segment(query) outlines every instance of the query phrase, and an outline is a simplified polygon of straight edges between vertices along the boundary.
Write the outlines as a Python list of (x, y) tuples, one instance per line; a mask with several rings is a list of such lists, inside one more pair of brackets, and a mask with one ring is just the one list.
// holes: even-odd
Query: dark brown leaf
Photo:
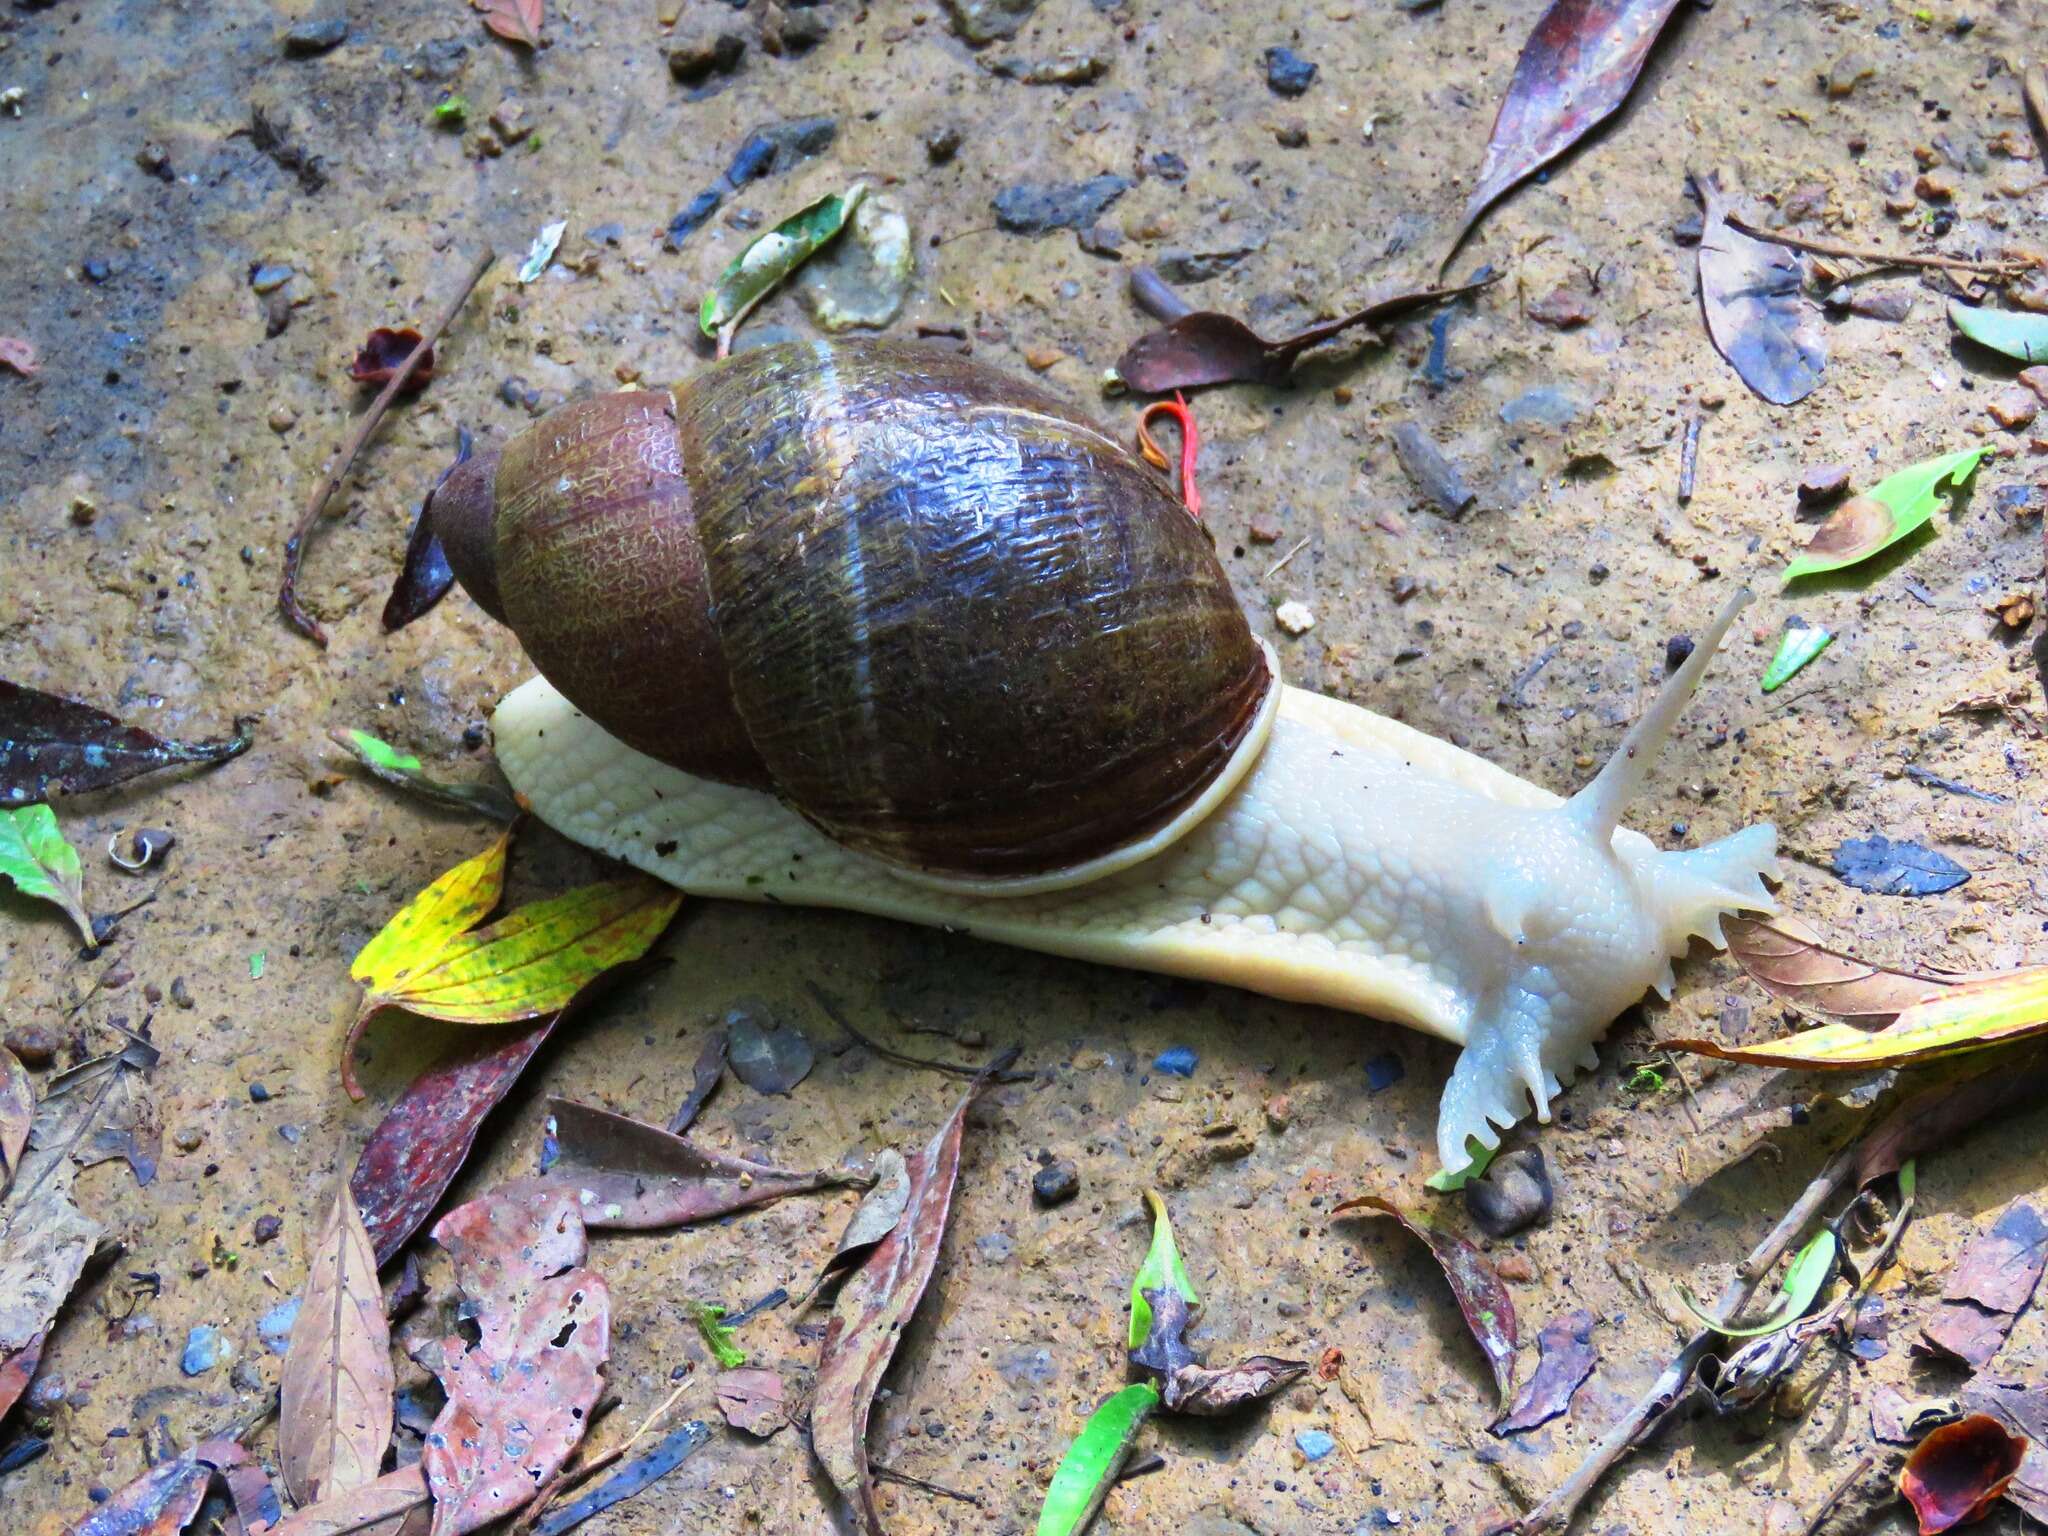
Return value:
[(122, 1489), (72, 1527), (71, 1536), (178, 1536), (198, 1513), (216, 1471), (240, 1464), (247, 1456), (240, 1446), (229, 1440), (211, 1440), (194, 1447), (182, 1455), (158, 1465)]
[(895, 1148), (884, 1148), (877, 1153), (873, 1169), (874, 1181), (847, 1223), (834, 1252), (796, 1308), (800, 1313), (836, 1273), (841, 1273), (863, 1259), (869, 1251), (895, 1228), (904, 1212), (910, 1193), (909, 1170), (901, 1154)]
[(2037, 1048), (2029, 1052), (2006, 1052), (1991, 1066), (1979, 1067), (1922, 1090), (1904, 1100), (1858, 1143), (1856, 1180), (1860, 1189), (1898, 1170), (1911, 1159), (1937, 1149), (2011, 1111), (2039, 1103), (2048, 1086), (2048, 1052)]
[(485, 26), (493, 33), (528, 48), (538, 48), (543, 20), (543, 0), (471, 0), (482, 14)]
[(150, 771), (181, 764), (215, 764), (241, 754), (252, 741), (245, 722), (239, 722), (233, 738), (193, 742), (164, 739), (138, 726), (128, 725), (85, 703), (0, 679), (0, 806), (22, 805), (46, 799), (54, 792), (78, 793), (109, 787)]
[(283, 1512), (282, 1504), (263, 1467), (251, 1460), (220, 1469), (241, 1527), (241, 1536), (264, 1536), (281, 1522)]
[(681, 1135), (687, 1131), (722, 1080), (726, 1067), (730, 1038), (725, 1030), (717, 1029), (710, 1035), (692, 1068), (692, 1088), (672, 1117), (666, 1128), (671, 1134)]
[(646, 1230), (692, 1222), (768, 1203), (790, 1195), (852, 1182), (854, 1175), (836, 1170), (792, 1171), (716, 1152), (653, 1125), (565, 1099), (549, 1100), (559, 1152), (558, 1160), (544, 1176), (518, 1181), (518, 1186), (573, 1191), (586, 1224), (599, 1229)]
[(390, 1261), (437, 1206), (469, 1154), (482, 1120), (501, 1102), (559, 1020), (552, 1017), (533, 1025), (463, 1034), (440, 1060), (416, 1079), (378, 1125), (359, 1157), (350, 1186), (374, 1245), (379, 1267)]
[(1226, 1368), (1212, 1368), (1196, 1364), (1182, 1365), (1167, 1378), (1162, 1399), (1167, 1410), (1191, 1416), (1214, 1417), (1230, 1415), (1256, 1402), (1270, 1398), (1308, 1373), (1309, 1363), (1260, 1355)]
[[(1703, 235), (1698, 250), (1699, 287), (1707, 328), (1716, 348), (1756, 394), (1773, 403), (1786, 406), (1806, 397), (1821, 382), (1827, 358), (1818, 309), (1801, 295), (1805, 267), (1799, 255), (1786, 247), (1755, 239), (1728, 226), (1730, 203), (1712, 175), (1695, 180), (1705, 204)], [(1853, 501), (1835, 515), (1839, 518), (1857, 503)]]
[(2048, 1259), (2048, 1228), (2032, 1205), (2020, 1200), (2004, 1210), (1991, 1230), (1972, 1239), (1944, 1280), (1941, 1303), (1921, 1330), (1924, 1343), (1979, 1370), (1988, 1364), (2008, 1335), (2020, 1310), (2030, 1301)]
[(731, 1426), (761, 1438), (771, 1436), (787, 1423), (783, 1381), (775, 1370), (759, 1367), (740, 1367), (720, 1372), (714, 1388), (720, 1411)]
[(467, 428), (457, 425), (457, 456), (440, 474), (425, 497), (412, 527), (399, 574), (382, 612), (382, 625), (387, 632), (394, 632), (429, 612), (447, 592), (455, 579), (432, 519), (433, 500), (454, 470), (473, 456), (473, 439)]
[(289, 1516), (274, 1529), (273, 1536), (426, 1536), (432, 1520), (431, 1498), (422, 1468), (417, 1464), (392, 1471), (375, 1482), (334, 1497)]
[(601, 1484), (571, 1502), (553, 1509), (534, 1526), (535, 1536), (562, 1536), (592, 1517), (633, 1496), (672, 1471), (711, 1440), (711, 1426), (701, 1420), (691, 1420), (665, 1436), (648, 1451), (621, 1464), (619, 1470)]
[[(350, 366), (350, 378), (359, 384), (380, 387), (387, 384), (422, 341), (422, 335), (415, 329), (378, 327), (369, 333)], [(435, 362), (433, 348), (429, 346), (401, 389), (402, 394), (416, 393), (432, 380)]]
[(305, 1286), (283, 1364), (278, 1429), (278, 1465), (288, 1491), (301, 1506), (375, 1482), (392, 1432), (395, 1384), (385, 1306), (372, 1247), (353, 1199), (345, 1187), (336, 1196), (313, 1247)]
[(1975, 1414), (1932, 1431), (1909, 1455), (1900, 1477), (1900, 1493), (1914, 1509), (1922, 1536), (1932, 1536), (1983, 1517), (2015, 1478), (2030, 1442), (2010, 1434), (1997, 1419), (1985, 1414)]
[(1555, 1318), (1540, 1330), (1538, 1340), (1540, 1355), (1537, 1368), (1516, 1399), (1510, 1412), (1490, 1429), (1501, 1437), (1535, 1428), (1566, 1413), (1575, 1390), (1591, 1375), (1596, 1359), (1590, 1336), (1596, 1320), (1590, 1310), (1580, 1309)]
[(1650, 49), (1676, 5), (1676, 0), (1553, 0), (1524, 46), (1494, 123), (1479, 178), (1445, 258), (1445, 265), (1485, 210), (1508, 189), (1561, 154), (1620, 106), (1634, 85)]
[(1506, 1410), (1514, 1390), (1517, 1326), (1512, 1298), (1492, 1267), (1470, 1242), (1435, 1228), (1426, 1218), (1419, 1217), (1378, 1196), (1365, 1196), (1343, 1202), (1332, 1210), (1332, 1217), (1380, 1214), (1390, 1216), (1428, 1246), (1451, 1288), (1461, 1312), (1486, 1357), (1495, 1380), (1501, 1409)]
[(1992, 1414), (2013, 1433), (2030, 1441), (2018, 1472), (2003, 1496), (2037, 1521), (2048, 1525), (2048, 1384), (1993, 1381), (1980, 1377), (1963, 1390), (1959, 1406), (1966, 1412)]

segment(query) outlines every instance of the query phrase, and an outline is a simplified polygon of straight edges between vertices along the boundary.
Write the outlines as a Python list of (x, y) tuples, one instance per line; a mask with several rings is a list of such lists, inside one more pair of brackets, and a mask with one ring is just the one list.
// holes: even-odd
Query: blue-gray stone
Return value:
[(1321, 1461), (1335, 1450), (1335, 1442), (1332, 1436), (1321, 1430), (1307, 1429), (1296, 1432), (1295, 1439), (1297, 1447), (1309, 1462)]
[(199, 1376), (220, 1364), (226, 1352), (226, 1343), (218, 1327), (203, 1324), (194, 1327), (189, 1333), (181, 1358), (181, 1369), (186, 1376)]

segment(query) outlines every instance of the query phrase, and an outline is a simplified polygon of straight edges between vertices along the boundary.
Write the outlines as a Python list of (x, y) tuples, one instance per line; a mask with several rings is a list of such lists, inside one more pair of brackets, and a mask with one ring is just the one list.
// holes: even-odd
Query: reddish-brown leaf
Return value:
[(353, 1198), (344, 1187), (336, 1196), (314, 1246), (304, 1290), (283, 1364), (278, 1429), (279, 1468), (294, 1502), (306, 1506), (376, 1481), (392, 1430), (395, 1384), (386, 1314), (373, 1251)]
[(1496, 1383), (1500, 1407), (1505, 1411), (1513, 1395), (1516, 1369), (1517, 1325), (1512, 1298), (1490, 1264), (1470, 1242), (1436, 1228), (1427, 1218), (1418, 1216), (1379, 1196), (1362, 1196), (1334, 1207), (1332, 1217), (1380, 1214), (1390, 1216), (1428, 1246), (1450, 1286), (1460, 1310), (1487, 1359)]
[(1915, 1510), (1921, 1536), (1930, 1536), (1982, 1518), (1999, 1499), (2018, 1472), (2030, 1442), (2010, 1434), (1996, 1418), (1986, 1414), (1975, 1414), (1934, 1430), (1908, 1456), (1898, 1484), (1901, 1494)]
[(39, 371), (38, 355), (35, 347), (26, 339), (8, 336), (0, 336), (0, 366), (10, 370), (25, 378), (34, 377)]
[[(381, 387), (388, 382), (422, 341), (422, 335), (414, 329), (378, 327), (370, 332), (350, 367), (350, 378), (360, 384)], [(405, 394), (416, 393), (433, 378), (435, 361), (433, 349), (430, 345), (400, 391)]]
[(10, 1409), (31, 1383), (38, 1367), (47, 1334), (46, 1330), (35, 1336), (19, 1349), (0, 1357), (0, 1420), (4, 1420)]
[(1504, 1436), (1532, 1429), (1560, 1416), (1568, 1409), (1572, 1396), (1592, 1372), (1596, 1356), (1590, 1340), (1595, 1318), (1589, 1310), (1581, 1309), (1554, 1318), (1538, 1334), (1540, 1356), (1537, 1368), (1516, 1399), (1510, 1412), (1490, 1429), (1495, 1435)]
[(1650, 49), (1677, 4), (1675, 0), (1554, 0), (1537, 24), (1524, 47), (1495, 120), (1478, 180), (1445, 258), (1446, 262), (1485, 210), (1507, 190), (1561, 154), (1620, 106), (1634, 85)]
[(1991, 1230), (1972, 1239), (1944, 1280), (1941, 1303), (1921, 1329), (1924, 1343), (1980, 1369), (1990, 1362), (2008, 1335), (2019, 1312), (2030, 1301), (2048, 1260), (2048, 1226), (2031, 1204), (2019, 1200), (2004, 1210)]
[(903, 1217), (840, 1289), (823, 1339), (812, 1401), (812, 1447), (815, 1455), (840, 1493), (857, 1512), (865, 1536), (884, 1536), (867, 1461), (866, 1432), (875, 1392), (937, 1263), (949, 1220), (967, 1112), (988, 1080), (986, 1074), (974, 1081), (930, 1142), (905, 1159), (909, 1172), (909, 1195)]
[(198, 1513), (216, 1471), (240, 1464), (247, 1456), (240, 1446), (229, 1440), (211, 1440), (153, 1468), (115, 1494), (72, 1527), (70, 1536), (178, 1536)]
[(515, 43), (531, 48), (539, 47), (543, 17), (543, 0), (471, 0), (482, 14), (485, 26), (495, 34)]
[(484, 1032), (458, 1040), (438, 1062), (421, 1074), (380, 1122), (361, 1153), (350, 1183), (380, 1266), (390, 1261), (434, 1210), (468, 1156), (482, 1121), (503, 1099), (559, 1021), (560, 1015), (532, 1025)]
[(422, 1468), (417, 1464), (400, 1468), (374, 1482), (294, 1513), (275, 1528), (271, 1536), (426, 1536), (432, 1520), (431, 1498)]
[(720, 1410), (730, 1426), (765, 1439), (787, 1424), (784, 1385), (777, 1371), (761, 1367), (741, 1367), (724, 1371), (717, 1377), (714, 1390)]
[(545, 1175), (517, 1182), (517, 1187), (550, 1187), (574, 1192), (586, 1225), (601, 1229), (646, 1230), (692, 1222), (771, 1202), (793, 1194), (854, 1182), (853, 1174), (837, 1171), (796, 1172), (715, 1152), (656, 1126), (591, 1106), (553, 1098), (547, 1106), (554, 1122), (559, 1158)]
[(1963, 1390), (1958, 1401), (1966, 1413), (1988, 1413), (2000, 1420), (2012, 1433), (2030, 1441), (2015, 1479), (2006, 1488), (2003, 1496), (2041, 1524), (2048, 1524), (2048, 1383), (2026, 1384), (1978, 1377)]

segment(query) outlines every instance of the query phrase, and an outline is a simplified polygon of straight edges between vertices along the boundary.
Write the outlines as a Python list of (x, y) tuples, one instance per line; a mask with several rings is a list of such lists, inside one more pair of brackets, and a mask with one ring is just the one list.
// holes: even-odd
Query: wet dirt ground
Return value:
[[(299, 1287), (318, 1216), (384, 1107), (447, 1034), (423, 1023), (373, 1029), (362, 1105), (335, 1081), (352, 954), (411, 893), (488, 836), (344, 769), (325, 732), (362, 725), (458, 778), (487, 771), (462, 739), (525, 672), (517, 647), (460, 595), (394, 637), (377, 620), (413, 511), (462, 424), (501, 437), (560, 399), (706, 367), (692, 317), (706, 284), (748, 238), (725, 214), (780, 214), (863, 175), (910, 209), (919, 267), (899, 331), (958, 325), (978, 358), (1042, 377), (1127, 432), (1133, 413), (1099, 379), (1146, 321), (1125, 297), (1126, 268), (1177, 252), (1218, 258), (1189, 296), (1275, 333), (1433, 274), (1535, 8), (1458, 0), (1411, 12), (1379, 0), (1198, 7), (1044, 2), (1013, 39), (970, 49), (936, 3), (825, 4), (817, 46), (772, 57), (752, 12), (691, 0), (749, 42), (736, 71), (678, 83), (654, 6), (551, 5), (536, 55), (490, 39), (460, 0), (357, 5), (340, 47), (288, 59), (285, 29), (340, 8), (69, 0), (0, 16), (0, 88), (22, 87), (20, 117), (0, 117), (0, 331), (36, 342), (40, 377), (0, 376), (0, 675), (92, 700), (166, 732), (207, 735), (253, 714), (257, 745), (231, 765), (64, 803), (95, 911), (154, 895), (94, 960), (47, 908), (0, 897), (0, 1016), (105, 1049), (110, 1021), (151, 1030), (166, 1153), (149, 1189), (113, 1163), (82, 1175), (83, 1199), (127, 1249), (71, 1301), (42, 1366), (51, 1451), (0, 1482), (8, 1531), (54, 1531), (140, 1471), (159, 1419), (181, 1446), (258, 1408), (278, 1376), (256, 1319)], [(1458, 261), (1506, 276), (1450, 317), (1439, 384), (1426, 317), (1303, 365), (1293, 385), (1200, 395), (1206, 516), (1256, 628), (1278, 643), (1290, 680), (1356, 700), (1564, 789), (1604, 757), (1660, 676), (1668, 638), (1700, 627), (1738, 581), (1761, 592), (1631, 819), (1666, 841), (1702, 841), (1765, 818), (1784, 834), (1789, 906), (1865, 952), (1972, 970), (2043, 958), (2043, 747), (2011, 716), (1944, 712), (1984, 694), (2042, 707), (2034, 653), (1985, 604), (2040, 584), (2042, 464), (2020, 432), (1932, 532), (1854, 583), (1779, 597), (1803, 470), (1846, 461), (1859, 482), (1991, 432), (1983, 402), (2013, 371), (1951, 341), (1937, 290), (1899, 272), (1908, 318), (1831, 322), (1826, 383), (1791, 409), (1758, 401), (1711, 350), (1695, 302), (1684, 174), (1708, 169), (1821, 236), (1897, 246), (1922, 147), (1952, 176), (1957, 253), (2044, 242), (2040, 170), (2009, 63), (2048, 20), (2040, 5), (1736, 5), (1683, 9), (1619, 122), (1485, 221)], [(875, 1415), (877, 1460), (981, 1498), (981, 1508), (885, 1485), (891, 1531), (1028, 1530), (1055, 1460), (1091, 1406), (1121, 1382), (1122, 1298), (1146, 1238), (1140, 1191), (1165, 1177), (1215, 1353), (1344, 1354), (1343, 1374), (1223, 1426), (1157, 1421), (1144, 1438), (1168, 1463), (1111, 1496), (1101, 1529), (1200, 1534), (1462, 1529), (1542, 1494), (1658, 1370), (1686, 1328), (1676, 1286), (1712, 1294), (1854, 1121), (1816, 1080), (1692, 1066), (1696, 1094), (1626, 1089), (1660, 1034), (1774, 1029), (1779, 1016), (1726, 960), (1695, 950), (1673, 1000), (1624, 1017), (1539, 1144), (1558, 1185), (1554, 1220), (1513, 1242), (1527, 1374), (1539, 1325), (1576, 1305), (1596, 1312), (1599, 1368), (1565, 1420), (1495, 1441), (1486, 1368), (1420, 1248), (1387, 1224), (1330, 1224), (1329, 1206), (1363, 1191), (1419, 1200), (1449, 1047), (1389, 1025), (1008, 951), (852, 916), (687, 904), (653, 975), (555, 1041), (494, 1121), (456, 1196), (529, 1166), (550, 1091), (661, 1121), (681, 1098), (703, 1033), (737, 1005), (800, 1025), (822, 1046), (818, 1070), (787, 1099), (726, 1085), (697, 1135), (797, 1167), (928, 1135), (956, 1087), (845, 1048), (806, 990), (822, 984), (862, 1027), (909, 1049), (969, 1056), (1014, 1040), (1039, 1079), (993, 1092), (973, 1117), (947, 1254)], [(1583, 1519), (1588, 1531), (1752, 1531), (1814, 1505), (1867, 1446), (1874, 1384), (1924, 1396), (1954, 1383), (1907, 1347), (1947, 1260), (1989, 1212), (2042, 1184), (2040, 1111), (1922, 1165), (1923, 1205), (1885, 1298), (1895, 1329), (1882, 1359), (1831, 1357), (1801, 1412), (1688, 1422), (1624, 1465)], [(684, 1413), (716, 1416), (685, 1297), (742, 1302), (813, 1271), (853, 1202), (841, 1192), (674, 1234), (597, 1240), (616, 1306), (610, 1382), (631, 1422), (697, 1365)], [(334, 643), (317, 651), (275, 615), (281, 541), (364, 398), (345, 368), (368, 328), (425, 321), (485, 242), (502, 258), (441, 349), (438, 378), (383, 426), (314, 542), (303, 589)], [(731, 1433), (589, 1531), (827, 1531), (831, 1517), (795, 1430), (757, 1446)], [(1135, 183), (1103, 217), (1124, 235), (1121, 259), (992, 227), (998, 191), (1113, 172)], [(676, 251), (661, 231), (756, 127), (821, 114), (838, 124), (824, 154), (744, 189)], [(1949, 853), (1973, 878), (1933, 899), (1860, 896), (1827, 872), (1836, 844), (1874, 829)], [(1388, 445), (1401, 420), (1424, 427), (1480, 493), (1460, 521), (1421, 504)], [(514, 899), (597, 877), (598, 861), (535, 828), (515, 856)], [(1768, 698), (1756, 681), (1789, 612), (1838, 634), (1822, 660)], [(175, 828), (164, 871), (126, 877), (102, 853), (116, 828)], [(1035, 86), (990, 67), (1075, 49), (1106, 64), (1092, 84)], [(803, 1376), (815, 1352), (771, 1313), (744, 1335), (757, 1360)], [(1047, 1212), (1028, 1193), (1042, 1148), (1079, 1164), (1080, 1198)], [(1523, 310), (1568, 281), (1589, 290), (1590, 322), (1563, 332)], [(1298, 100), (1268, 90), (1262, 53), (1284, 43), (1319, 67)], [(541, 224), (569, 225), (554, 269), (522, 289), (511, 270)], [(1995, 1370), (2037, 1380), (2048, 1336), (2029, 1312)], [(290, 266), (289, 326), (269, 336), (255, 264)], [(180, 1351), (195, 1324), (222, 1328), (233, 1358), (188, 1378)], [(516, 100), (531, 133), (494, 156), (478, 140), (491, 110)], [(1683, 422), (1704, 410), (1697, 495), (1674, 498)], [(1873, 71), (1840, 100), (1815, 79), (1847, 55)], [(1954, 796), (1903, 776), (1909, 763), (2005, 799)], [(1306, 602), (1316, 627), (1289, 638), (1271, 617), (1282, 600)], [(1150, 1069), (1170, 1044), (1200, 1054), (1187, 1082)], [(466, 132), (430, 121), (450, 91), (472, 103)], [(749, 326), (809, 328), (788, 296)], [(1305, 1465), (1295, 1434), (1320, 1429), (1337, 1450)], [(162, 1281), (119, 1328), (137, 1271)], [(958, 153), (934, 164), (926, 136), (952, 128)]]

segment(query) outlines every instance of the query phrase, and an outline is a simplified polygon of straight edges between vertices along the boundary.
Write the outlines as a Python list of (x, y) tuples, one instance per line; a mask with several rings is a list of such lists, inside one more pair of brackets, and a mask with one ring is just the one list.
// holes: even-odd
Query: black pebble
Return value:
[(1305, 93), (1317, 74), (1317, 66), (1291, 49), (1283, 46), (1267, 48), (1264, 55), (1268, 86), (1277, 94), (1288, 97), (1297, 97)]
[(1695, 649), (1695, 643), (1689, 635), (1679, 634), (1670, 637), (1666, 643), (1665, 664), (1667, 672), (1675, 671), (1688, 659)]
[(249, 1085), (249, 1096), (252, 1101), (258, 1103), (267, 1102), (272, 1096), (266, 1086), (260, 1082), (254, 1082)]
[(1467, 1184), (1464, 1189), (1466, 1208), (1480, 1229), (1489, 1237), (1503, 1239), (1547, 1220), (1552, 1210), (1553, 1190), (1542, 1153), (1532, 1148), (1510, 1152), (1496, 1159), (1482, 1179)]
[(1078, 1193), (1080, 1184), (1078, 1172), (1073, 1162), (1063, 1159), (1041, 1169), (1032, 1179), (1033, 1196), (1040, 1205), (1048, 1207), (1058, 1206), (1072, 1199)]

